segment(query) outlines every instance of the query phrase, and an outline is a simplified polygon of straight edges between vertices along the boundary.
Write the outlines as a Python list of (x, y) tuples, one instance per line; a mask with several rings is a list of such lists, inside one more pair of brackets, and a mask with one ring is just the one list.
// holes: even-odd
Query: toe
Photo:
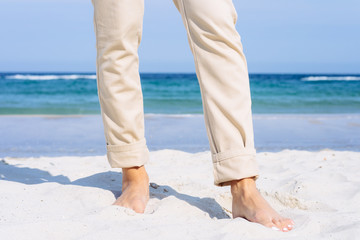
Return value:
[(283, 222), (281, 218), (274, 218), (272, 221), (272, 222), (276, 228), (283, 232), (288, 232), (290, 230), (288, 226), (290, 224), (286, 224), (284, 221)]
[(272, 229), (276, 231), (281, 231), (281, 227), (280, 229), (281, 226), (276, 224), (276, 221), (274, 221), (270, 220), (270, 221), (259, 223), (263, 225), (264, 225), (264, 226)]
[(275, 224), (273, 225), (279, 229), (282, 229), (282, 225), (280, 221), (281, 220), (277, 218), (273, 218), (275, 219), (272, 219), (272, 223)]
[(284, 225), (289, 229), (291, 230), (294, 226), (294, 222), (290, 219), (286, 218), (287, 219), (282, 220), (283, 225)]
[(275, 226), (273, 226), (270, 228), (276, 231), (280, 231), (280, 229)]
[(283, 218), (285, 219), (281, 219), (278, 221), (281, 227), (280, 228), (283, 232), (287, 232), (293, 229), (294, 225), (294, 223), (291, 219)]

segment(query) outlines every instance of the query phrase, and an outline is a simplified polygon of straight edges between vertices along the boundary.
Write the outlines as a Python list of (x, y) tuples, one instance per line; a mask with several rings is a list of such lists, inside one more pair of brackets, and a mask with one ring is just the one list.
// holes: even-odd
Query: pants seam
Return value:
[[(185, 18), (185, 27), (187, 28), (190, 38), (190, 43), (192, 50), (193, 48), (194, 60), (196, 67), (198, 70), (199, 79), (203, 79), (201, 77), (201, 73), (197, 58), (197, 54), (195, 46), (193, 42), (192, 36), (192, 32), (190, 29), (188, 22), (188, 16), (187, 14), (185, 5), (184, 0), (181, 0), (183, 10)], [(209, 126), (210, 137), (211, 137), (215, 152), (218, 152), (218, 150), (214, 140), (212, 131), (210, 127), (211, 126), (213, 126), (214, 125), (210, 123), (210, 118), (206, 118)], [(209, 109), (206, 101), (204, 97), (203, 99), (203, 104), (206, 109)], [(201, 86), (199, 83), (201, 94), (203, 97), (203, 90)], [(208, 115), (207, 113), (204, 113), (204, 117)], [(209, 110), (206, 111), (209, 112)]]
[(145, 146), (140, 148), (129, 150), (123, 150), (125, 151), (119, 150), (108, 150), (108, 152), (115, 153), (128, 153), (141, 151), (146, 148)]
[(217, 163), (232, 159), (233, 158), (241, 157), (245, 157), (254, 156), (255, 158), (255, 152), (254, 154), (248, 153), (244, 154), (236, 154), (227, 156), (223, 158), (218, 158), (218, 155), (217, 157), (215, 153), (214, 156), (213, 154), (215, 161), (213, 159), (213, 163)]
[[(99, 58), (99, 44), (98, 40), (96, 39), (96, 43), (97, 53), (96, 62), (97, 80), (97, 90), (100, 106), (103, 106), (103, 102), (102, 97), (100, 90), (99, 84), (100, 80), (99, 63), (98, 64)], [(95, 7), (96, 2), (93, 0), (92, 1), (94, 9), (94, 21), (95, 31), (96, 37), (97, 39), (98, 34), (98, 26), (96, 14), (96, 5)], [(106, 130), (106, 126), (104, 126), (104, 133), (106, 142), (107, 144), (109, 140), (108, 131)], [(104, 122), (104, 119), (105, 121), (102, 107), (100, 107), (101, 115)]]
[(146, 144), (146, 140), (144, 139), (141, 140), (133, 143), (128, 144), (118, 145), (106, 145), (107, 151), (112, 152), (127, 152), (138, 151), (144, 148), (147, 148)]

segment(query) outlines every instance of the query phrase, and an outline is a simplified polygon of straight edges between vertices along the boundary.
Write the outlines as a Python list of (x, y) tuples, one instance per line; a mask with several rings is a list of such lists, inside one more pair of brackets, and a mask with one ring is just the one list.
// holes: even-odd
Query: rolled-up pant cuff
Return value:
[(218, 186), (222, 186), (229, 185), (230, 181), (243, 179), (244, 178), (255, 177), (257, 180), (259, 173), (258, 166), (256, 160), (256, 151), (253, 149), (246, 149), (244, 150), (235, 150), (217, 153), (212, 155), (214, 176), (214, 184)]
[(144, 139), (134, 143), (123, 145), (107, 145), (107, 156), (110, 166), (114, 168), (122, 168), (139, 167), (147, 163), (149, 158), (149, 151), (146, 144), (146, 140)]

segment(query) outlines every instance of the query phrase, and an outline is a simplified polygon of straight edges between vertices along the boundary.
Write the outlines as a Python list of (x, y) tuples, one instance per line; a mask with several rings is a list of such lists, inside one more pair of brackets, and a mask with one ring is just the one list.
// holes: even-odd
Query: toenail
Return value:
[(274, 226), (273, 225), (272, 229), (278, 231), (280, 231), (280, 229)]
[(284, 227), (283, 230), (284, 231), (288, 231), (288, 228)]
[(289, 228), (292, 228), (294, 226), (292, 225), (288, 225)]

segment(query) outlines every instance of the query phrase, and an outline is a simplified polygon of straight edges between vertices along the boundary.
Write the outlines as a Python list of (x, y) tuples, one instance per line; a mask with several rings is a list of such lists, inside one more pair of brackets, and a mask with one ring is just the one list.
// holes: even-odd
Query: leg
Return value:
[(243, 53), (239, 35), (235, 29), (236, 13), (230, 0), (173, 0), (182, 15), (184, 24), (187, 30), (189, 43), (193, 54), (202, 97), (205, 122), (211, 150), (214, 169), (214, 179), (216, 185), (222, 185), (228, 181), (259, 175), (255, 158), (251, 109), (251, 102), (246, 61)]
[[(215, 185), (231, 185), (233, 200), (233, 217), (240, 217), (272, 227), (277, 226), (283, 230), (283, 226), (291, 225), (289, 220), (280, 218), (261, 196), (256, 189), (255, 180), (258, 175), (258, 170), (255, 155), (251, 107), (251, 100), (246, 58), (244, 54), (240, 36), (234, 26), (238, 16), (231, 0), (173, 0), (181, 15), (187, 31), (189, 43), (194, 56), (196, 71), (200, 86), (203, 104), (204, 114), (213, 162)], [(268, 223), (279, 219), (280, 223)]]
[[(96, 38), (97, 58), (97, 79), (98, 93), (105, 135), (108, 161), (112, 167), (123, 168), (123, 193), (115, 203), (124, 206), (132, 208), (138, 212), (143, 212), (148, 198), (148, 178), (143, 165), (148, 161), (149, 154), (144, 135), (144, 124), (143, 101), (141, 89), (139, 71), (138, 48), (141, 40), (144, 9), (144, 0), (92, 0), (94, 8), (94, 26)], [(137, 178), (141, 177), (142, 181)]]

